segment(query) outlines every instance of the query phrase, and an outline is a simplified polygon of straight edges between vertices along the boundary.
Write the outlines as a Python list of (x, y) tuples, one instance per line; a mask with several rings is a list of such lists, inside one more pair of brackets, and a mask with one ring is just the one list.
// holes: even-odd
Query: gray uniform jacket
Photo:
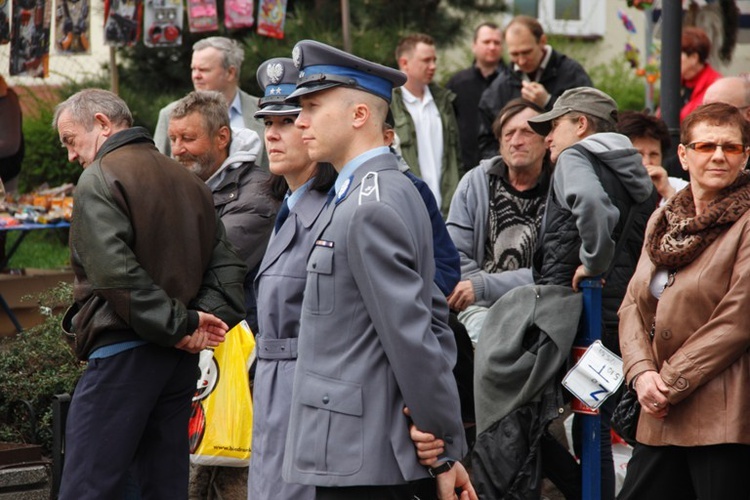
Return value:
[(302, 308), (297, 369), (295, 375), (290, 424), (285, 453), (283, 476), (286, 481), (323, 486), (392, 485), (427, 477), (427, 469), (419, 464), (402, 408), (409, 406), (416, 426), (446, 441), (446, 456), (458, 460), (467, 452), (456, 385), (452, 373), (456, 357), (455, 341), (447, 325), (446, 300), (433, 281), (435, 271), (430, 220), (424, 204), (412, 182), (399, 171), (396, 157), (389, 153), (369, 159), (354, 172), (347, 189), (331, 202), (316, 225), (316, 240), (307, 265), (308, 273)]
[[(264, 125), (262, 121), (254, 117), (254, 113), (258, 110), (258, 98), (250, 95), (239, 89), (240, 102), (243, 120), (246, 127), (256, 132), (261, 139), (264, 137)], [(167, 156), (171, 156), (171, 149), (168, 135), (169, 115), (176, 105), (178, 101), (174, 101), (159, 111), (159, 115), (156, 127), (153, 136), (154, 142), (158, 150)], [(268, 170), (268, 161), (263, 141), (261, 140), (261, 148), (258, 154), (257, 163), (265, 169)]]
[(248, 482), (249, 498), (256, 500), (312, 500), (315, 496), (314, 487), (284, 482), (281, 476), (297, 353), (297, 341), (304, 289), (307, 275), (306, 262), (316, 236), (312, 228), (325, 206), (326, 194), (318, 191), (307, 191), (292, 209), (286, 221), (271, 238), (255, 283), (259, 314), (259, 329), (256, 338), (257, 362), (253, 395), (253, 445)]

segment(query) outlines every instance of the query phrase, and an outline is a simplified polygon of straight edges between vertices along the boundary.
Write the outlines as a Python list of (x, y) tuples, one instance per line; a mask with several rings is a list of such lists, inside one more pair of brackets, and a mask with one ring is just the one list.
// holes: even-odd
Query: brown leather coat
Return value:
[[(659, 420), (641, 413), (636, 440), (647, 445), (699, 446), (726, 443), (750, 443), (750, 210), (731, 226), (690, 264), (677, 270), (672, 284), (665, 288), (658, 302), (648, 288), (656, 269), (644, 250), (620, 310), (620, 342), (628, 385), (636, 375), (648, 370), (657, 370), (669, 388), (668, 398), (671, 406), (667, 418)], [(653, 324), (654, 338), (649, 340)]]
[(75, 274), (74, 295), (76, 303), (65, 317), (64, 327), (75, 334), (77, 356), (84, 360), (96, 348), (119, 342), (142, 339), (165, 346), (174, 346), (183, 336), (192, 334), (198, 324), (197, 310), (211, 312), (232, 326), (245, 317), (242, 284), (247, 268), (230, 247), (222, 224), (215, 213), (210, 191), (201, 180), (174, 161), (159, 153), (145, 130), (136, 127), (116, 133), (102, 145), (94, 161), (81, 175), (76, 190), (70, 236), (71, 262)]

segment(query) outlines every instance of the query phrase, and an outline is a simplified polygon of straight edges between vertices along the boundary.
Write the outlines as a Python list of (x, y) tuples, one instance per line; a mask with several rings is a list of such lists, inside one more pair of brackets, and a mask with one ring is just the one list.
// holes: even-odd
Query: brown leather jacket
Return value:
[(223, 226), (216, 215), (210, 191), (200, 179), (177, 163), (158, 152), (145, 129), (133, 128), (114, 134), (103, 144), (94, 161), (81, 175), (76, 189), (70, 237), (71, 261), (75, 275), (74, 296), (76, 304), (68, 317), (72, 318), (71, 328), (76, 337), (76, 354), (85, 360), (93, 349), (122, 341), (143, 339), (165, 346), (171, 346), (194, 331), (198, 322), (197, 309), (213, 313), (232, 326), (244, 318), (243, 281), (247, 269), (227, 242)]
[[(624, 363), (624, 370), (628, 384), (639, 374), (648, 370), (657, 370), (668, 387), (669, 413), (662, 421), (641, 413), (636, 440), (647, 445), (667, 445), (692, 446), (737, 443), (750, 444), (750, 312), (750, 210), (707, 248), (690, 264), (674, 273), (674, 282), (666, 288), (658, 302), (650, 292), (649, 285), (655, 270), (647, 254), (643, 253), (620, 310), (620, 342)], [(653, 323), (654, 338), (650, 340)]]

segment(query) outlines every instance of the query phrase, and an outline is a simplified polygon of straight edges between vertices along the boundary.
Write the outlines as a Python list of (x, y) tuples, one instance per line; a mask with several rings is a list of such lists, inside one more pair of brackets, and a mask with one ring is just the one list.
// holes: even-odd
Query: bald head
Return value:
[(732, 105), (740, 109), (745, 117), (750, 120), (750, 82), (742, 77), (725, 77), (714, 82), (706, 91), (703, 102), (705, 104), (720, 102)]

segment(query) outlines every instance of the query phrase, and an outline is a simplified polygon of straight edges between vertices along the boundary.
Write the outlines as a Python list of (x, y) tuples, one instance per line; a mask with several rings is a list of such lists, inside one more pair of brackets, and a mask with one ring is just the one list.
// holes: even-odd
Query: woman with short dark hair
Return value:
[(699, 107), (683, 121), (678, 153), (681, 164), (690, 174), (690, 186), (675, 195), (650, 218), (641, 257), (620, 310), (620, 343), (628, 387), (636, 392), (641, 406), (635, 448), (619, 499), (725, 499), (746, 498), (750, 489), (750, 346), (750, 316), (746, 310), (750, 299), (750, 173), (743, 169), (750, 153), (750, 126), (737, 108), (720, 102)]

